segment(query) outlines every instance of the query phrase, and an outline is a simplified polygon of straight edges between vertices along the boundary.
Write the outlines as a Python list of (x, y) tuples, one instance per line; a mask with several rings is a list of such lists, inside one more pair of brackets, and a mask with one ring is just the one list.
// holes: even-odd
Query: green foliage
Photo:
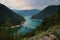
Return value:
[[(56, 37), (59, 38), (59, 40), (60, 40), (60, 31), (59, 30), (60, 30), (60, 6), (56, 6), (57, 9), (56, 9), (56, 12), (55, 13), (52, 13), (52, 15), (48, 16), (47, 17), (43, 18), (43, 21), (42, 24), (36, 28), (33, 33), (36, 35), (40, 34), (41, 35), (44, 36), (45, 34), (48, 34), (48, 33), (53, 33), (53, 35), (55, 35)], [(57, 32), (58, 30), (59, 32)], [(50, 11), (52, 10), (52, 9)], [(56, 30), (57, 29), (57, 31)], [(45, 10), (46, 11), (46, 10)], [(54, 10), (53, 11), (54, 11)], [(58, 29), (59, 29), (59, 30)]]
[(12, 26), (16, 25), (20, 25), (22, 21), (26, 20), (21, 16), (17, 14), (4, 5), (2, 4), (0, 4), (0, 28), (1, 26), (4, 27), (8, 27), (9, 25), (9, 28), (12, 24)]
[(19, 35), (18, 36), (17, 31), (20, 27), (10, 28), (12, 27), (0, 27), (0, 39), (3, 40), (23, 40), (23, 38), (22, 34)]

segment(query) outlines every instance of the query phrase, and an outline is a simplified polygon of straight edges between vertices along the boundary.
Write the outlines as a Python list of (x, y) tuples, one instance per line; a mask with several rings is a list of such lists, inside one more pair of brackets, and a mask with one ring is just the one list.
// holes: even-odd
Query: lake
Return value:
[(24, 16), (24, 17), (26, 21), (22, 27), (18, 30), (18, 34), (20, 34), (20, 33), (24, 35), (25, 34), (29, 32), (31, 32), (35, 29), (37, 29), (35, 28), (39, 25), (41, 25), (42, 21), (37, 19), (36, 21), (35, 19), (33, 20), (32, 21), (31, 16)]

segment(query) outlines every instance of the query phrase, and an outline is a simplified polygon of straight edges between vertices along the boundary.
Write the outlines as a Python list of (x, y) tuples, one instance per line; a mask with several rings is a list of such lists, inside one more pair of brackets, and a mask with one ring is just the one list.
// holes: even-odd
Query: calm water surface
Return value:
[(41, 25), (42, 21), (38, 20), (34, 20), (30, 19), (32, 17), (30, 16), (25, 16), (26, 22), (24, 24), (24, 26), (23, 26), (18, 30), (18, 34), (22, 33), (20, 34), (25, 34), (32, 31), (39, 25)]

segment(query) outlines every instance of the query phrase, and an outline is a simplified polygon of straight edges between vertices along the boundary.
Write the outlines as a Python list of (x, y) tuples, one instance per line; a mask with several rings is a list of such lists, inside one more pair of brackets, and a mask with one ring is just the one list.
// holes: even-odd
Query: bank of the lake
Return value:
[(36, 27), (42, 23), (42, 21), (40, 20), (35, 20), (29, 19), (32, 17), (30, 16), (25, 16), (25, 19), (26, 21), (22, 27), (18, 30), (18, 34), (21, 34), (19, 33), (24, 34), (25, 34), (29, 32), (32, 32)]

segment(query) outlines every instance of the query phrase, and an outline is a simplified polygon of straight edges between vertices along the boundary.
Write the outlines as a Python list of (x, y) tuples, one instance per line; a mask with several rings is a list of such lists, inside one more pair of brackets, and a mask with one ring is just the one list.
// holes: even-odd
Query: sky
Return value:
[(50, 5), (59, 5), (60, 4), (60, 0), (0, 0), (0, 4), (1, 3), (5, 5), (11, 9), (24, 10), (33, 9), (37, 9), (41, 10)]

